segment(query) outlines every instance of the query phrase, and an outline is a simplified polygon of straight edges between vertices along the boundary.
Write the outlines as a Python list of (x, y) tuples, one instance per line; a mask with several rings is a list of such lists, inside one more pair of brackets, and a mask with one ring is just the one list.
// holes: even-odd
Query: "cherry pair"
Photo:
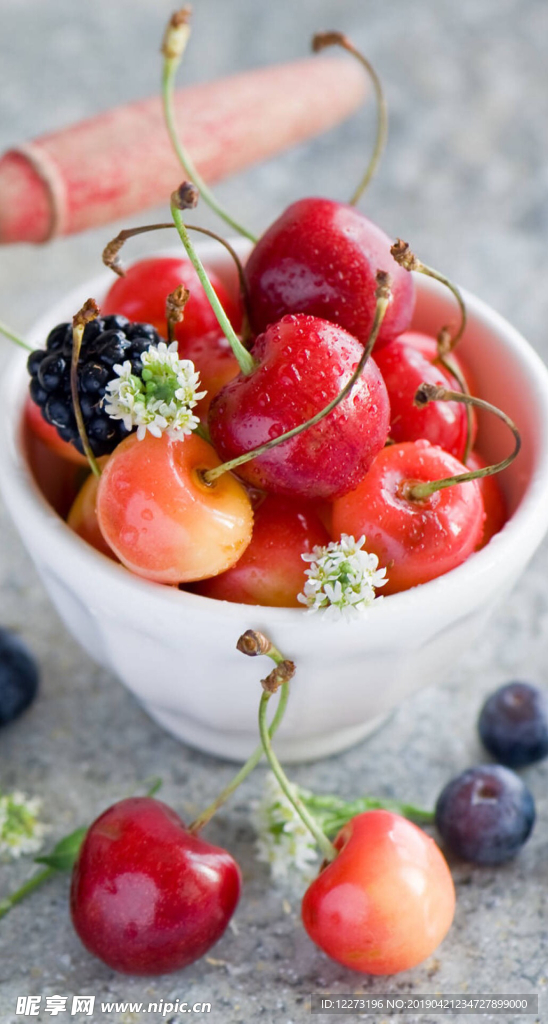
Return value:
[[(241, 887), (240, 871), (231, 854), (202, 840), (201, 830), (266, 753), (270, 766), (327, 859), (318, 877), (305, 892), (302, 910), (304, 926), (313, 940), (333, 958), (357, 970), (375, 974), (397, 973), (418, 963), (434, 951), (450, 926), (454, 907), (454, 892), (449, 870), (435, 843), (401, 814), (382, 809), (383, 801), (364, 800), (380, 808), (355, 815), (355, 805), (333, 798), (337, 819), (344, 824), (332, 844), (287, 779), (272, 748), (272, 739), (282, 719), (287, 702), (289, 682), (295, 669), (263, 634), (249, 630), (238, 641), (238, 649), (248, 655), (267, 654), (276, 665), (264, 681), (258, 721), (262, 743), (216, 800), (188, 827), (172, 809), (150, 795), (122, 800), (105, 811), (88, 829), (79, 829), (59, 842), (50, 855), (37, 859), (48, 866), (1, 904), (0, 917), (56, 871), (72, 868), (71, 911), (74, 928), (87, 949), (114, 969), (130, 974), (158, 974), (181, 969), (202, 956), (222, 935), (236, 907)], [(277, 709), (269, 728), (266, 718), (269, 701), (278, 692)], [(402, 810), (431, 820), (432, 815), (402, 804)], [(332, 798), (323, 798), (319, 804), (325, 808)]]

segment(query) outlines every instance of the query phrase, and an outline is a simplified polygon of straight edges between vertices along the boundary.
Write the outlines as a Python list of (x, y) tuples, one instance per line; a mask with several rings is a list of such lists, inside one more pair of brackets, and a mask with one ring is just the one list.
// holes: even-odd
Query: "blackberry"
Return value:
[[(163, 340), (152, 325), (143, 323), (132, 323), (123, 315), (108, 315), (94, 320), (85, 326), (78, 368), (78, 391), (82, 413), (91, 449), (97, 457), (110, 453), (129, 433), (121, 420), (112, 420), (104, 410), (103, 402), (108, 382), (115, 378), (114, 365), (129, 360), (134, 374), (140, 376), (142, 369), (141, 356), (151, 345), (156, 346)], [(45, 349), (32, 352), (28, 360), (31, 399), (40, 407), (45, 420), (54, 426), (62, 439), (71, 442), (83, 455), (83, 449), (78, 432), (71, 394), (70, 376), (73, 341), (71, 324), (64, 323), (55, 327), (48, 336)]]

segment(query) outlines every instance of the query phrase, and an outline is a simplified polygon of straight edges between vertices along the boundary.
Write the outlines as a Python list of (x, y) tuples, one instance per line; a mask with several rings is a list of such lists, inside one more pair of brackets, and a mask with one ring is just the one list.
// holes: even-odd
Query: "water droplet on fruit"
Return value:
[(134, 544), (136, 544), (139, 538), (139, 532), (137, 528), (129, 526), (121, 530), (120, 537), (122, 545), (126, 545), (129, 547)]

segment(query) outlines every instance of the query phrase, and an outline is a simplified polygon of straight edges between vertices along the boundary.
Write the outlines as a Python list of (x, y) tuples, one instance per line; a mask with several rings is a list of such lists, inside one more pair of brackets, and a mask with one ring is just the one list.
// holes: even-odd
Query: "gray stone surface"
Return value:
[[(275, 7), (252, 0), (196, 0), (196, 36), (188, 55), (187, 80), (218, 75), (236, 68), (303, 54), (312, 29), (337, 25), (352, 33), (371, 57), (385, 81), (392, 114), (392, 135), (382, 174), (370, 190), (363, 207), (391, 233), (407, 237), (426, 261), (442, 268), (507, 316), (547, 356), (548, 291), (545, 286), (548, 215), (548, 91), (546, 87), (547, 4), (542, 0), (417, 0), (412, 4), (375, 4), (361, 0), (279, 0)], [(179, 975), (153, 980), (125, 979), (102, 966), (84, 951), (70, 929), (66, 879), (55, 880), (0, 924), (0, 1019), (12, 1022), (17, 994), (94, 993), (98, 999), (211, 1001), (211, 1024), (256, 1021), (295, 1024), (309, 1019), (309, 993), (320, 988), (336, 992), (451, 992), (538, 991), (547, 1020), (548, 765), (523, 772), (538, 803), (538, 823), (532, 840), (514, 863), (494, 871), (454, 864), (459, 901), (454, 928), (434, 959), (393, 981), (363, 978), (337, 967), (311, 946), (299, 923), (299, 883), (273, 888), (253, 854), (249, 804), (261, 786), (259, 773), (207, 830), (211, 840), (227, 844), (242, 864), (246, 884), (235, 924), (211, 955)], [(5, 515), (0, 524), (0, 621), (21, 631), (35, 650), (43, 669), (42, 695), (29, 713), (0, 737), (0, 785), (41, 795), (52, 838), (86, 821), (145, 777), (160, 773), (165, 779), (163, 797), (185, 815), (204, 805), (229, 778), (232, 768), (179, 745), (150, 722), (117, 681), (97, 669), (72, 642), (60, 624)], [(545, 685), (548, 632), (548, 549), (545, 545), (478, 647), (452, 668), (444, 685), (416, 694), (374, 737), (346, 754), (294, 770), (294, 779), (313, 788), (351, 795), (368, 791), (431, 804), (446, 778), (483, 757), (473, 730), (482, 695), (510, 676), (525, 676)], [(0, 0), (0, 148), (155, 89), (159, 70), (157, 43), (171, 3), (139, 0), (77, 4), (69, 0)], [(260, 230), (292, 198), (311, 190), (344, 198), (360, 172), (373, 124), (370, 110), (331, 135), (220, 187), (219, 194), (252, 226)], [(40, 310), (99, 267), (99, 251), (114, 231), (107, 228), (42, 249), (21, 246), (0, 252), (1, 317), (23, 330)], [(30, 866), (23, 862), (1, 869), (2, 892), (26, 878)], [(93, 1016), (95, 1020), (153, 1021), (159, 1014), (125, 1013)]]

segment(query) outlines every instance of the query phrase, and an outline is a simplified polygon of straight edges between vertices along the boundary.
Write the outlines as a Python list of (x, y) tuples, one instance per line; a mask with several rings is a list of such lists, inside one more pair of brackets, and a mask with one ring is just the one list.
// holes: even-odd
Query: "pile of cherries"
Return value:
[[(459, 565), (501, 528), (505, 518), (504, 500), (493, 476), (468, 481), (416, 499), (411, 484), (449, 479), (484, 465), (476, 452), (469, 455), (476, 423), (459, 401), (433, 401), (421, 408), (414, 402), (417, 389), (423, 382), (460, 392), (465, 371), (452, 353), (456, 380), (441, 357), (437, 339), (410, 329), (414, 300), (414, 277), (392, 257), (390, 239), (354, 207), (323, 199), (307, 199), (294, 203), (257, 242), (244, 269), (244, 295), (235, 299), (211, 269), (207, 276), (235, 331), (245, 328), (248, 361), (243, 371), (191, 263), (183, 258), (156, 257), (138, 261), (110, 289), (100, 310), (105, 322), (151, 325), (167, 339), (166, 297), (181, 284), (191, 293), (175, 332), (180, 358), (193, 360), (206, 395), (197, 406), (204, 430), (179, 440), (149, 435), (139, 442), (134, 433), (120, 443), (101, 443), (102, 477), (86, 480), (68, 515), (69, 526), (90, 543), (144, 578), (172, 585), (188, 585), (205, 596), (252, 604), (295, 606), (305, 579), (302, 555), (344, 534), (366, 538), (366, 547), (387, 570), (386, 595), (429, 581)], [(316, 424), (210, 481), (207, 472), (273, 441), (316, 416), (339, 395), (355, 371), (374, 328), (378, 270), (390, 275), (390, 299), (376, 338), (374, 352), (348, 395)], [(26, 411), (31, 430), (72, 463), (84, 458), (43, 418), (31, 400)], [(30, 358), (35, 396), (51, 378), (50, 361), (41, 351)], [(102, 365), (100, 382), (103, 392), (109, 376)], [(51, 335), (67, 337), (60, 324)], [(85, 334), (80, 360), (87, 358)]]

